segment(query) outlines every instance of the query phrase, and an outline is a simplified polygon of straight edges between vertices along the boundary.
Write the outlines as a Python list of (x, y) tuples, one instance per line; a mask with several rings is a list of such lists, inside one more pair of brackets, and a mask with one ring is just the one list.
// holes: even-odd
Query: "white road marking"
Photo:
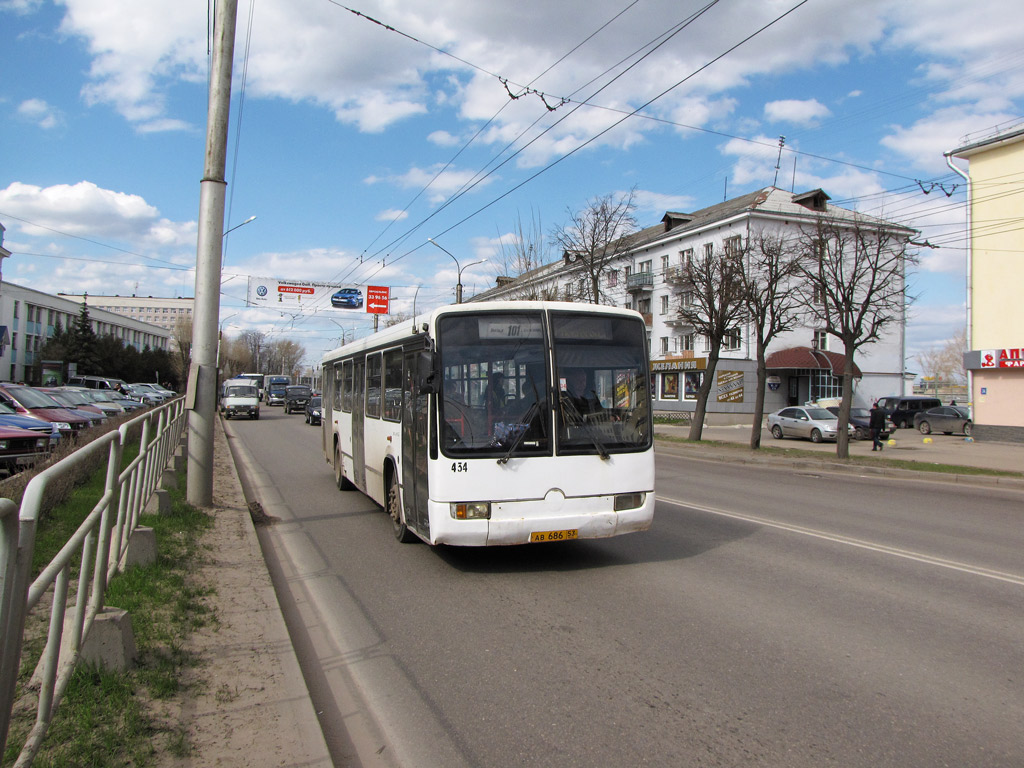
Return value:
[(1020, 586), (1024, 586), (1024, 576), (1007, 573), (894, 547), (883, 545), (791, 524), (779, 522), (751, 515), (706, 506), (690, 502), (658, 495), (656, 500), (713, 514), (850, 546), (962, 572), (1014, 584)]

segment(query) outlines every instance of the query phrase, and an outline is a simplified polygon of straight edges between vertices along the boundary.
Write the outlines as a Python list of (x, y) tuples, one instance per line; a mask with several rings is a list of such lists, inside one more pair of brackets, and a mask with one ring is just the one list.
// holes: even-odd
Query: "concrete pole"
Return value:
[(214, 432), (216, 413), (216, 376), (220, 282), (226, 189), (225, 172), (237, 0), (219, 0), (214, 27), (213, 54), (209, 88), (208, 119), (204, 171), (201, 182), (192, 348), (189, 401), (191, 405), (188, 429), (187, 501), (196, 506), (211, 506), (213, 499), (213, 476)]

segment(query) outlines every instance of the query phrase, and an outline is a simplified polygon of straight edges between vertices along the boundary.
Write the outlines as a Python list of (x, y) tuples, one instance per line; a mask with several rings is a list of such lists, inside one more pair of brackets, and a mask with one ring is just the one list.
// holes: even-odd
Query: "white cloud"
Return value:
[(815, 99), (801, 100), (789, 99), (770, 102), (766, 104), (764, 110), (765, 118), (771, 122), (783, 122), (801, 125), (814, 125), (822, 119), (831, 115), (830, 110)]
[(966, 135), (1019, 118), (1011, 113), (982, 113), (975, 111), (969, 106), (954, 106), (939, 110), (907, 127), (894, 126), (892, 133), (882, 139), (882, 145), (908, 158), (917, 166), (934, 174), (941, 174), (946, 167), (943, 154), (961, 146)]
[(58, 127), (62, 120), (59, 111), (42, 99), (29, 99), (24, 101), (18, 106), (17, 115), (37, 125), (41, 128), (47, 130)]
[(400, 221), (408, 218), (408, 213), (409, 212), (395, 209), (390, 209), (379, 212), (375, 217), (375, 220), (391, 222)]
[(428, 199), (435, 204), (443, 202), (454, 194), (473, 185), (478, 187), (487, 185), (496, 180), (495, 176), (477, 179), (474, 171), (445, 169), (441, 164), (430, 168), (413, 167), (403, 174), (383, 177), (379, 176), (371, 176), (364, 179), (366, 184), (375, 184), (385, 182), (393, 184), (400, 188), (417, 190), (428, 189)]

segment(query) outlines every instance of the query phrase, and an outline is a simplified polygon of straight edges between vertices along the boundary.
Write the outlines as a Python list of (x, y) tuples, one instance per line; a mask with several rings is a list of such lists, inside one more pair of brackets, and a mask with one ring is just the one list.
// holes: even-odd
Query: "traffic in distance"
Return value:
[(468, 546), (505, 545), (614, 536), (649, 528), (654, 510), (654, 462), (646, 332), (642, 316), (632, 310), (553, 302), (495, 302), (449, 306), (326, 353), (323, 359), (322, 435), (324, 456), (333, 466), (338, 488), (361, 490), (388, 511), (396, 539)]

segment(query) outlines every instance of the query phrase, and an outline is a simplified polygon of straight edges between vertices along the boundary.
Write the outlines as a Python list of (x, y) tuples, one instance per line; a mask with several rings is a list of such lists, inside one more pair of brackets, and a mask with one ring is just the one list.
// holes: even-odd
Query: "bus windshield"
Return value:
[(438, 338), (442, 372), (442, 395), (439, 399), (442, 449), (448, 456), (530, 456), (560, 454), (600, 454), (647, 449), (651, 438), (643, 323), (625, 316), (552, 312), (550, 330), (541, 311), (453, 315), (440, 320)]

